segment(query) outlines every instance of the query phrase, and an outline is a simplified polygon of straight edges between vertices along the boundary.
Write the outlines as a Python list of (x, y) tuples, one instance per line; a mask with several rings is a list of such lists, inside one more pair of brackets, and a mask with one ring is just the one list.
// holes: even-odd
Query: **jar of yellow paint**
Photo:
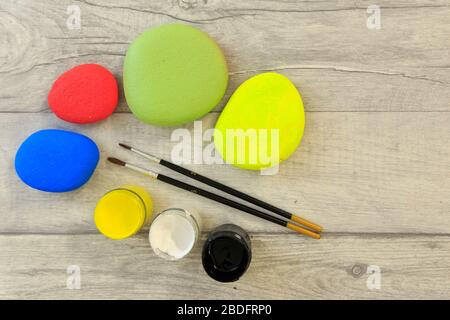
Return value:
[(95, 209), (94, 216), (95, 225), (100, 232), (107, 237), (116, 240), (125, 239), (135, 234), (145, 225), (151, 220), (153, 205), (149, 193), (141, 187), (126, 185), (110, 191), (103, 196), (99, 201)]

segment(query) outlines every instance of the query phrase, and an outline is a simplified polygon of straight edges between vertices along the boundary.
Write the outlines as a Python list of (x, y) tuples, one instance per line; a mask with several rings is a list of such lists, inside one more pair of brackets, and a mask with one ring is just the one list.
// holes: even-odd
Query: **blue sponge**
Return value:
[(42, 191), (51, 192), (67, 192), (78, 188), (87, 182), (93, 173), (97, 165), (99, 158), (99, 150), (96, 144), (89, 138), (80, 134), (68, 131), (53, 129), (48, 129), (35, 132), (24, 141), (17, 151), (15, 161), (15, 168), (18, 175), (22, 181), (31, 187)]

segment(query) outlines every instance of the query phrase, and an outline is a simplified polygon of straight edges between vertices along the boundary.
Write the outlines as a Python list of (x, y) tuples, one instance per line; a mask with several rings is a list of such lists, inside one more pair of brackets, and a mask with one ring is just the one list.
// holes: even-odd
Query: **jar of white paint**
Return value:
[(199, 216), (180, 208), (170, 208), (163, 211), (157, 215), (150, 226), (149, 235), (149, 242), (155, 254), (167, 260), (179, 260), (189, 254), (195, 245), (200, 235)]

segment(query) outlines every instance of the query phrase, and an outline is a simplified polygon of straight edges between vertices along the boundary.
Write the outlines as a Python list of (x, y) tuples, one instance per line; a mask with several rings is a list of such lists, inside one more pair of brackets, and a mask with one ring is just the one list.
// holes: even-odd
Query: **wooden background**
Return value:
[[(230, 1), (222, 0), (147, 0), (25, 1), (1, 0), (0, 5), (0, 254), (0, 298), (188, 298), (349, 299), (370, 298), (450, 298), (450, 41), (450, 0), (311, 1), (277, 0)], [(208, 32), (224, 50), (230, 68), (230, 83), (224, 102), (240, 83), (256, 73), (273, 70), (289, 76), (302, 93), (306, 110), (306, 131), (301, 146), (289, 160), (282, 164), (277, 175), (265, 176), (227, 166), (192, 166), (195, 170), (318, 222), (327, 229), (320, 242), (287, 232), (281, 228), (105, 163), (106, 155), (116, 155), (129, 160), (137, 158), (115, 146), (119, 141), (132, 143), (163, 157), (170, 158), (172, 128), (160, 128), (142, 124), (130, 114), (122, 95), (117, 112), (107, 120), (93, 125), (79, 126), (63, 122), (49, 112), (45, 98), (52, 83), (61, 72), (81, 63), (100, 63), (113, 71), (121, 83), (123, 58), (129, 43), (141, 32), (150, 27), (171, 22), (188, 23)], [(209, 230), (222, 223), (233, 222), (251, 232), (254, 261), (241, 281), (228, 284), (217, 283), (204, 274), (200, 259), (201, 244), (183, 261), (170, 263), (160, 260), (150, 251), (145, 230), (133, 238), (117, 242), (107, 240), (96, 232), (92, 217), (96, 202), (103, 193), (124, 183), (142, 184), (152, 193), (157, 211), (174, 205), (199, 212), (203, 219), (203, 240)], [(97, 142), (101, 150), (99, 167), (88, 184), (73, 193), (49, 194), (33, 190), (21, 183), (14, 172), (14, 156), (19, 145), (32, 132), (45, 128), (66, 128), (85, 133)], [(366, 27), (367, 7), (373, 4), (381, 5), (381, 30), (371, 30)], [(71, 264), (81, 268), (81, 290), (66, 289), (67, 268)], [(68, 4), (81, 8), (81, 30), (69, 30), (66, 25)], [(367, 268), (374, 265), (381, 269), (381, 289), (367, 288)], [(204, 129), (212, 127), (223, 103), (203, 119)]]

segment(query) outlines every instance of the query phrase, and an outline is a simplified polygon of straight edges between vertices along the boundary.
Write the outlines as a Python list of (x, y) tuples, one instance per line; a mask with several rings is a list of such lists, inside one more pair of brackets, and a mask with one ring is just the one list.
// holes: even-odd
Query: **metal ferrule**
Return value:
[(152, 161), (158, 163), (162, 160), (152, 155), (139, 150), (134, 148), (131, 148), (131, 152), (132, 151)]
[(127, 163), (125, 166), (133, 170), (144, 174), (156, 179), (158, 175), (156, 172), (139, 167), (134, 165), (130, 164)]

